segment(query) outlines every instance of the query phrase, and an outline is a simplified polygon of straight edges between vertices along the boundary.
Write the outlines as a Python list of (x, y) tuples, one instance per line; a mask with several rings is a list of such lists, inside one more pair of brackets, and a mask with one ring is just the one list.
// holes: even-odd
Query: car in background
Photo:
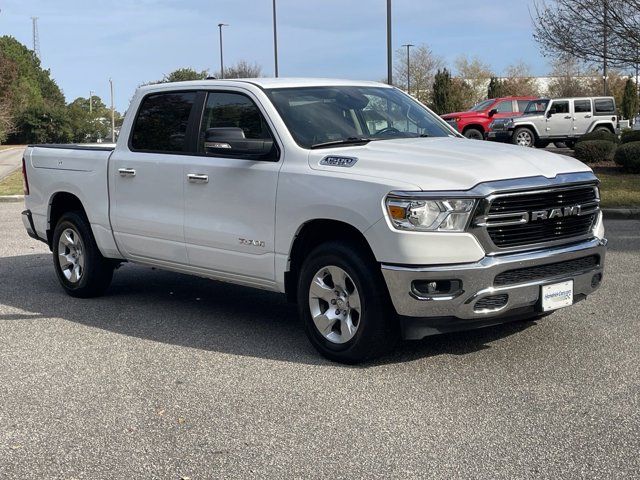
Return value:
[(465, 112), (458, 112), (442, 115), (442, 118), (466, 137), (472, 139), (483, 140), (486, 134), (489, 130), (489, 126), (493, 120), (503, 118), (511, 118), (522, 114), (531, 100), (535, 100), (538, 97), (532, 96), (527, 97), (505, 97), (485, 100)]
[(496, 119), (492, 121), (486, 139), (513, 143), (520, 146), (545, 148), (548, 144), (561, 142), (569, 147), (573, 147), (577, 139), (586, 134), (598, 131), (616, 132), (617, 120), (615, 101), (613, 97), (581, 97), (577, 98), (539, 99), (530, 102), (523, 115), (516, 118)]

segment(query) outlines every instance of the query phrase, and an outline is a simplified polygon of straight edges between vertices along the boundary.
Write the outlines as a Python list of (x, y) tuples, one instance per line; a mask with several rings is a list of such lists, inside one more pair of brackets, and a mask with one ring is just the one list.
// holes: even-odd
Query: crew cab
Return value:
[(580, 98), (541, 99), (530, 102), (523, 115), (517, 118), (510, 118), (496, 119), (490, 124), (489, 140), (506, 141), (522, 146), (543, 148), (552, 142), (563, 142), (568, 146), (572, 147), (578, 138), (588, 133), (602, 130), (615, 133), (617, 125), (616, 105), (613, 97), (582, 97)]
[(116, 145), (36, 145), (27, 147), (23, 161), (26, 206), (22, 220), (29, 235), (48, 244), (52, 252), (53, 266), (62, 288), (72, 297), (98, 297), (108, 289), (115, 269), (125, 261), (283, 293), (296, 304), (310, 342), (322, 354), (335, 361), (354, 363), (383, 354), (400, 338), (418, 339), (435, 334), (539, 317), (583, 299), (597, 289), (603, 276), (606, 243), (599, 204), (598, 181), (589, 167), (574, 159), (545, 152), (466, 140), (429, 109), (394, 87), (378, 83), (339, 80), (263, 79), (211, 80), (144, 86), (135, 93)]
[(479, 140), (484, 139), (486, 134), (489, 130), (489, 126), (494, 119), (511, 118), (522, 114), (530, 101), (537, 97), (503, 97), (501, 98), (489, 99), (482, 102), (465, 112), (458, 112), (442, 115), (442, 118), (466, 137), (470, 139)]

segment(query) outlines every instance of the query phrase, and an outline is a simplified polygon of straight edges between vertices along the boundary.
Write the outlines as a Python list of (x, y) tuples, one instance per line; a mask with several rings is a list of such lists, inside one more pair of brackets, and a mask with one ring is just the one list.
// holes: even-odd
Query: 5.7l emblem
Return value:
[(261, 247), (265, 247), (265, 243), (264, 241), (239, 238), (239, 242), (241, 245), (248, 246)]

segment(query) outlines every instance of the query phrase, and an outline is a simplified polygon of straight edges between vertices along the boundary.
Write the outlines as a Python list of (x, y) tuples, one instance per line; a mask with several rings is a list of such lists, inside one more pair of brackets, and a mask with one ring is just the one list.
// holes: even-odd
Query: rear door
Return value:
[(269, 159), (257, 160), (230, 150), (225, 155), (205, 147), (205, 132), (210, 129), (241, 129), (245, 139), (274, 139), (273, 129), (267, 122), (257, 99), (250, 93), (240, 89), (207, 91), (197, 143), (198, 155), (189, 157), (182, 170), (182, 183), (185, 194), (185, 215), (184, 230), (189, 262), (193, 267), (205, 269), (226, 279), (237, 279), (258, 286), (274, 281), (275, 204), (278, 175), (281, 166), (280, 155), (281, 149), (274, 143), (273, 155)]
[(574, 116), (573, 135), (582, 135), (588, 132), (590, 126), (593, 122), (593, 118), (592, 103), (591, 99), (586, 98), (584, 99), (577, 99), (573, 100), (574, 106)]
[(193, 127), (197, 111), (198, 91), (176, 92), (152, 93), (143, 99), (133, 124), (127, 148), (117, 148), (110, 162), (111, 200), (111, 219), (115, 238), (122, 253), (134, 259), (159, 261), (186, 265), (188, 262), (184, 237), (183, 167), (192, 152)]
[(554, 100), (550, 103), (546, 123), (547, 135), (561, 137), (571, 135), (573, 130), (573, 117), (569, 100)]

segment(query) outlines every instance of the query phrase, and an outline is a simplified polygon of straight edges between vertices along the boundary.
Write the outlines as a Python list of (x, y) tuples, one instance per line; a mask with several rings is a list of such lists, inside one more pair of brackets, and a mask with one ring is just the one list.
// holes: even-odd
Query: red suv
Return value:
[(449, 123), (467, 138), (481, 140), (485, 138), (485, 133), (489, 132), (489, 126), (492, 121), (497, 118), (508, 118), (522, 115), (529, 102), (538, 98), (537, 97), (506, 97), (486, 100), (482, 102), (465, 112), (459, 112), (442, 115), (442, 118)]

